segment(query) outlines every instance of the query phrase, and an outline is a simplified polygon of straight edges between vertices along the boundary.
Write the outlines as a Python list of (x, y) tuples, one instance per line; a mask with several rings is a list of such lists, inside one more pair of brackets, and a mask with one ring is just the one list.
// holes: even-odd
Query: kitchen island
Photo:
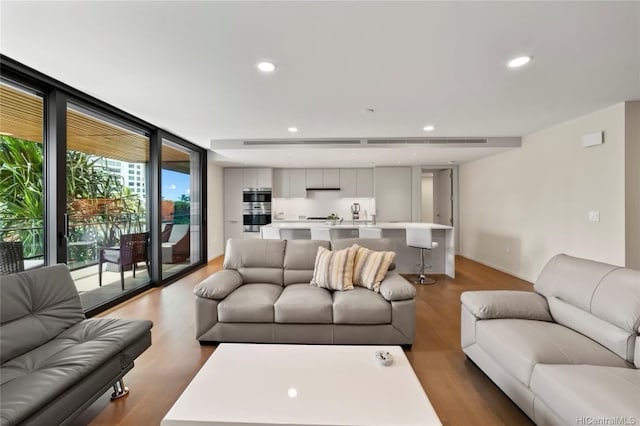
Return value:
[(438, 242), (438, 247), (432, 250), (429, 263), (433, 266), (425, 271), (428, 273), (445, 274), (450, 277), (455, 278), (455, 262), (454, 227), (430, 223), (388, 222), (378, 222), (375, 226), (369, 223), (345, 221), (334, 225), (328, 222), (318, 221), (278, 221), (261, 227), (281, 229), (281, 239), (309, 239), (313, 228), (332, 229), (332, 239), (351, 238), (358, 238), (360, 228), (379, 228), (382, 232), (382, 237), (391, 239), (395, 244), (397, 272), (402, 273), (415, 273), (419, 270), (420, 249), (406, 246), (406, 230), (408, 226), (418, 226), (432, 229), (433, 241)]

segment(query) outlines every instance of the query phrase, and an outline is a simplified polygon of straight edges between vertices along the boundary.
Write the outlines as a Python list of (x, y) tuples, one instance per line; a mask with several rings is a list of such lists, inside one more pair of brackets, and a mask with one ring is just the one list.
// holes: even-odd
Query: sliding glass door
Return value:
[(76, 285), (86, 305), (95, 305), (149, 283), (150, 277), (149, 234), (147, 224), (148, 201), (147, 190), (150, 140), (147, 133), (108, 115), (71, 102), (66, 111), (67, 130), (66, 177), (67, 198), (65, 218), (67, 263), (72, 271)]
[(162, 274), (163, 279), (170, 276), (190, 265), (198, 263), (202, 260), (201, 203), (201, 153), (166, 138), (162, 140), (161, 197)]
[(39, 267), (44, 264), (45, 237), (44, 220), (44, 180), (43, 169), (45, 152), (43, 142), (44, 97), (30, 89), (3, 79), (0, 83), (0, 157), (0, 274)]
[(152, 285), (160, 285), (193, 269), (206, 258), (203, 225), (203, 208), (202, 192), (205, 150), (140, 119), (0, 55), (0, 241), (0, 275), (57, 263), (67, 263), (86, 313), (92, 315), (137, 293)]

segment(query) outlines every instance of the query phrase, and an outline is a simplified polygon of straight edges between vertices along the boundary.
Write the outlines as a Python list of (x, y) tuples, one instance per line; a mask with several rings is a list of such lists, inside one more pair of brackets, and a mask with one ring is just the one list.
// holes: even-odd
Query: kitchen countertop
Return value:
[[(324, 224), (328, 219), (273, 219), (271, 223), (307, 223)], [(360, 220), (356, 220), (356, 223), (369, 223), (372, 221), (370, 220), (358, 219)], [(349, 224), (353, 221), (344, 219), (343, 224), (348, 222)]]
[(266, 227), (277, 228), (284, 229), (299, 229), (320, 228), (356, 229), (363, 227), (387, 229), (405, 229), (410, 226), (417, 226), (434, 229), (439, 229), (450, 230), (454, 228), (450, 226), (430, 223), (398, 222), (378, 222), (374, 225), (362, 221), (358, 221), (354, 224), (350, 221), (344, 221), (340, 224), (332, 225), (322, 221), (312, 220), (306, 220), (304, 221), (275, 221), (268, 225), (263, 226)]

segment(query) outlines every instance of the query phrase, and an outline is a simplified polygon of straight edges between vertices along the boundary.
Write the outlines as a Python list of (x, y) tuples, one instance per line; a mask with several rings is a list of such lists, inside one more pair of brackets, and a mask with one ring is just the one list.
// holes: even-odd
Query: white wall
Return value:
[(208, 150), (207, 173), (207, 245), (208, 261), (223, 254), (224, 242), (223, 203), (223, 194), (224, 190), (223, 183), (223, 168), (216, 165), (213, 161), (213, 152)]
[[(625, 123), (625, 104), (621, 103), (607, 108), (525, 136), (521, 148), (465, 164), (460, 167), (460, 254), (533, 282), (549, 258), (560, 252), (619, 265), (625, 264)], [(605, 131), (605, 144), (585, 149), (581, 147), (581, 136), (596, 131)], [(587, 211), (600, 211), (600, 222), (587, 222)]]
[(427, 176), (422, 176), (421, 193), (421, 222), (433, 223), (433, 175)]
[(625, 167), (626, 217), (626, 266), (631, 267), (636, 269), (640, 269), (640, 101), (626, 103), (625, 119), (626, 143)]
[(411, 217), (411, 222), (421, 222), (422, 212), (422, 168), (419, 166), (412, 166), (411, 169), (411, 202), (411, 210), (412, 208)]

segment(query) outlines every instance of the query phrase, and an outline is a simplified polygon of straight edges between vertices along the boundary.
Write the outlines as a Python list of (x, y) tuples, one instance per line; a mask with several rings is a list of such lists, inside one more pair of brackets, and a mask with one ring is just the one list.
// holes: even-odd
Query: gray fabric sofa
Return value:
[[(375, 344), (412, 345), (415, 333), (415, 288), (396, 273), (389, 271), (381, 285), (380, 294), (361, 287), (346, 291), (331, 291), (310, 285), (318, 246), (330, 247), (329, 241), (301, 240), (250, 240), (230, 239), (227, 243), (223, 269), (204, 280), (194, 288), (196, 312), (196, 337), (201, 342), (299, 343), (308, 344)], [(393, 251), (393, 243), (387, 239), (345, 239), (332, 242), (334, 250), (349, 247), (355, 242), (373, 250)]]
[[(497, 291), (466, 292), (461, 295), (461, 340), (463, 351), (481, 369), (538, 425), (613, 424), (637, 424), (640, 420), (640, 295), (640, 271), (558, 254), (550, 260), (541, 273), (534, 286), (535, 292)], [(625, 418), (627, 423), (612, 423)]]
[(135, 321), (116, 319), (85, 319), (78, 294), (66, 265), (56, 265), (39, 269), (0, 277), (0, 395), (0, 422), (3, 426), (16, 425), (52, 425), (67, 424), (123, 377), (133, 366), (134, 361), (151, 343), (151, 322), (145, 320)]

